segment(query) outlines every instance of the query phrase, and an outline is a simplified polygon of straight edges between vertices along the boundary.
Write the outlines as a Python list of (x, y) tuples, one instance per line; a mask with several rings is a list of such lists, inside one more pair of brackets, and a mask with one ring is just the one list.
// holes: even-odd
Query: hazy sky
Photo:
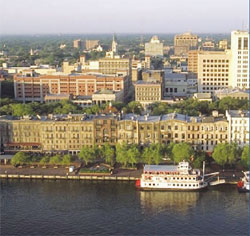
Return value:
[(235, 29), (242, 29), (242, 26), (248, 27), (248, 0), (0, 0), (1, 11), (0, 16), (0, 34), (32, 34), (36, 33), (40, 34), (49, 33), (174, 33), (188, 31), (200, 33), (227, 33)]

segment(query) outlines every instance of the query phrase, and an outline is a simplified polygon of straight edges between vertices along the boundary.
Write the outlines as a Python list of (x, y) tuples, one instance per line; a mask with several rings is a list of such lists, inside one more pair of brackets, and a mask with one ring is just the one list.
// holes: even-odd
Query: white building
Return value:
[(153, 36), (150, 41), (151, 42), (146, 43), (145, 46), (145, 55), (147, 56), (151, 56), (155, 57), (159, 56), (162, 57), (163, 55), (163, 42), (162, 44), (158, 38), (158, 36)]
[(233, 110), (228, 110), (230, 111), (226, 111), (226, 116), (229, 123), (229, 134), (228, 139), (229, 143), (231, 143), (236, 142), (239, 146), (243, 147), (245, 145), (249, 144), (249, 111)]
[(232, 61), (232, 87), (234, 88), (236, 87), (242, 89), (248, 89), (249, 87), (249, 32), (247, 31), (232, 31), (231, 36), (231, 41)]

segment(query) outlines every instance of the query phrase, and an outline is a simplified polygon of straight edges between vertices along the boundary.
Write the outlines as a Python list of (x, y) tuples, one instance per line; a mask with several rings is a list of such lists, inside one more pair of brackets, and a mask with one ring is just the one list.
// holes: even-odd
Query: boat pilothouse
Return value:
[(245, 171), (247, 172), (243, 172), (244, 176), (237, 184), (238, 190), (240, 192), (249, 192), (249, 171)]
[(183, 161), (176, 165), (145, 165), (143, 173), (140, 179), (137, 180), (136, 185), (139, 189), (146, 190), (199, 190), (207, 187), (208, 183), (204, 181), (204, 170), (205, 166), (203, 164), (203, 176), (199, 169), (192, 169), (188, 162)]

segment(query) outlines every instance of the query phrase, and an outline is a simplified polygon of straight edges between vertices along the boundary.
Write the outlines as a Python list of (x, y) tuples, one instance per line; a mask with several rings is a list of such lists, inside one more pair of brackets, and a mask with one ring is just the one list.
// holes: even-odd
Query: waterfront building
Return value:
[[(125, 142), (131, 144), (135, 144), (144, 145), (152, 143), (160, 143), (167, 144), (171, 142), (177, 143), (184, 142), (190, 143), (196, 149), (203, 150), (211, 153), (217, 143), (224, 143), (235, 139), (232, 133), (229, 140), (229, 131), (234, 129), (235, 122), (227, 120), (216, 112), (210, 117), (190, 117), (185, 115), (174, 113), (159, 116), (155, 116), (128, 114), (124, 115), (120, 114), (116, 115), (111, 114), (105, 115), (86, 115), (82, 114), (54, 115), (31, 117), (16, 118), (6, 116), (0, 117), (0, 135), (1, 147), (6, 152), (28, 151), (39, 152), (57, 152), (59, 153), (68, 151), (73, 154), (78, 153), (83, 146), (103, 145), (107, 143), (113, 144)], [(247, 143), (247, 132), (250, 132), (248, 127), (243, 141), (239, 135), (236, 140), (241, 146), (243, 142)], [(241, 134), (242, 129), (237, 129), (237, 132)], [(245, 129), (249, 123), (244, 123)], [(244, 117), (244, 121), (248, 118)], [(241, 124), (237, 123), (238, 127)]]
[(70, 100), (72, 99), (72, 95), (68, 94), (46, 94), (44, 98), (45, 103), (48, 103), (59, 102), (63, 100)]
[(25, 102), (34, 101), (40, 102), (44, 102), (45, 95), (50, 94), (70, 94), (74, 96), (89, 96), (98, 91), (104, 89), (108, 89), (114, 91), (119, 91), (124, 90), (125, 97), (127, 95), (130, 85), (130, 80), (128, 76), (122, 76), (120, 77), (116, 76), (94, 75), (83, 74), (67, 75), (38, 75), (33, 74), (29, 75), (14, 75), (14, 85), (15, 99), (19, 101)]
[(229, 143), (236, 143), (240, 146), (242, 147), (245, 145), (249, 145), (249, 111), (235, 110), (228, 110), (230, 111), (226, 111), (226, 116), (229, 123)]
[(201, 93), (206, 93), (210, 92), (211, 93), (215, 93), (213, 92), (220, 89), (224, 89), (229, 87), (231, 83), (230, 67), (231, 59), (231, 52), (229, 51), (199, 51), (198, 54), (198, 92)]
[(185, 34), (177, 35), (175, 36), (174, 41), (174, 54), (177, 56), (187, 56), (189, 50), (193, 50), (197, 49), (198, 45), (198, 36), (190, 33), (183, 33)]
[(151, 42), (145, 43), (145, 55), (147, 56), (158, 57), (156, 56), (162, 57), (163, 55), (163, 42), (162, 44), (158, 38), (158, 36), (153, 36), (150, 41)]
[(231, 34), (231, 40), (232, 62), (232, 87), (235, 88), (245, 89), (249, 89), (249, 32), (247, 31), (232, 31)]
[(85, 46), (86, 50), (90, 50), (96, 48), (99, 44), (99, 40), (85, 40)]

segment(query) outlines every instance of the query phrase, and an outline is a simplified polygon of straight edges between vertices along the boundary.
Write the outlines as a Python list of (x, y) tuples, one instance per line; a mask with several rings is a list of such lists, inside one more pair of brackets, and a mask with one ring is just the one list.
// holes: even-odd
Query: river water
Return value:
[(202, 192), (154, 192), (136, 191), (134, 183), (122, 182), (99, 182), (51, 180), (5, 180), (0, 180), (1, 188), (1, 235), (124, 235), (245, 235), (249, 235), (249, 193), (238, 193), (235, 185), (226, 185), (214, 187)]

